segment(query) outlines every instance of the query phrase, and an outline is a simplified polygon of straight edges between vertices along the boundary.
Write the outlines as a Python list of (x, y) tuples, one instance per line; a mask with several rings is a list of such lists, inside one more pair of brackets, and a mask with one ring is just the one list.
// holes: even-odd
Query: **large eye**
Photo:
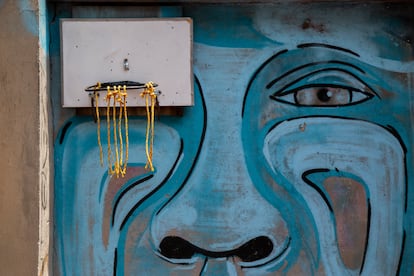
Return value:
[(301, 106), (333, 107), (350, 105), (360, 103), (372, 98), (375, 94), (371, 89), (355, 76), (344, 71), (336, 70), (324, 70), (309, 74), (293, 82), (270, 96), (273, 99), (280, 102)]

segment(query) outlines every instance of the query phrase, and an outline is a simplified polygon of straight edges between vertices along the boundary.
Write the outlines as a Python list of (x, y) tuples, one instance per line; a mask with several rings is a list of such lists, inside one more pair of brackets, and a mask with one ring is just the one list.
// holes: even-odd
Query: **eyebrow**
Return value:
[(303, 43), (305, 44), (301, 44), (297, 45), (297, 48), (302, 48), (315, 47), (319, 47), (332, 49), (345, 52), (353, 55), (357, 57), (359, 57), (361, 56), (357, 53), (351, 50), (336, 46), (328, 44), (318, 43)]
[(301, 69), (311, 66), (322, 64), (339, 64), (348, 66), (353, 68), (364, 74), (365, 74), (365, 71), (353, 64), (341, 61), (336, 60), (333, 60), (329, 61), (325, 61), (308, 63), (297, 67), (293, 69), (288, 71), (276, 78), (272, 80), (266, 85), (266, 89), (270, 89), (273, 85), (281, 79), (294, 72)]

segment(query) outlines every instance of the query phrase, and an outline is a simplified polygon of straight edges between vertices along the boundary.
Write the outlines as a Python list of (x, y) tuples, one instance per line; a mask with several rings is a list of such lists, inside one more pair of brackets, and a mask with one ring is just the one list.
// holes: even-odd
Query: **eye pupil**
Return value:
[(317, 95), (318, 99), (322, 102), (327, 102), (331, 100), (332, 96), (332, 92), (326, 88), (322, 88), (317, 91)]

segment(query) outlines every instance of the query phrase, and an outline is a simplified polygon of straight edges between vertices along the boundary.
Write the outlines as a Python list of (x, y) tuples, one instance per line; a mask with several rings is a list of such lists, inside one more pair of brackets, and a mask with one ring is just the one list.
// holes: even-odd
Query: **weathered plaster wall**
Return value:
[(0, 96), (2, 103), (0, 110), (0, 146), (2, 150), (0, 161), (0, 216), (2, 223), (0, 230), (0, 275), (37, 275), (38, 226), (38, 204), (39, 138), (39, 71), (38, 52), (39, 48), (38, 29), (38, 0), (28, 1), (0, 0)]

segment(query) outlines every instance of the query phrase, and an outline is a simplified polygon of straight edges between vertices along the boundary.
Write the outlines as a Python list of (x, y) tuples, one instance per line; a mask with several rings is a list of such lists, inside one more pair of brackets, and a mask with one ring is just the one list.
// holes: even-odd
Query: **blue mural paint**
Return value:
[[(19, 3), (19, 8), (21, 13), (21, 17), (24, 25), (27, 31), (36, 36), (39, 34), (39, 22), (37, 16), (37, 12), (33, 4), (30, 0), (20, 0)], [(45, 7), (44, 0), (41, 0), (39, 4), (39, 9), (43, 8)]]
[[(189, 11), (194, 21), (194, 41), (200, 43), (222, 47), (231, 47), (260, 48), (271, 45), (277, 43), (269, 39), (255, 29), (252, 21), (249, 15), (250, 10), (246, 8), (241, 11), (232, 8), (220, 7), (216, 7), (199, 10), (195, 9)], [(220, 28), (215, 28), (212, 26), (220, 26)]]
[[(194, 18), (195, 42), (194, 46), (195, 106), (185, 108), (182, 116), (163, 117), (157, 122), (154, 158), (156, 170), (153, 174), (144, 170), (145, 119), (138, 117), (130, 118), (130, 174), (124, 179), (109, 178), (105, 168), (99, 167), (99, 153), (96, 142), (96, 127), (91, 118), (75, 117), (67, 128), (63, 127), (55, 145), (55, 202), (58, 268), (62, 275), (159, 275), (180, 274), (267, 275), (284, 274), (307, 275), (411, 275), (414, 256), (413, 239), (413, 180), (412, 131), (411, 96), (414, 71), (411, 45), (397, 54), (392, 39), (382, 28), (361, 17), (367, 6), (321, 5), (291, 5), (208, 6), (183, 7), (183, 15)], [(350, 15), (342, 18), (335, 16), (339, 12)], [(381, 8), (373, 5), (370, 14)], [(359, 28), (350, 28), (354, 22)]]
[(46, 57), (49, 53), (49, 33), (47, 32), (48, 28), (47, 13), (46, 1), (44, 0), (40, 0), (39, 2), (38, 0), (39, 9), (38, 7), (39, 17), (39, 32), (38, 30), (39, 36), (39, 44)]

